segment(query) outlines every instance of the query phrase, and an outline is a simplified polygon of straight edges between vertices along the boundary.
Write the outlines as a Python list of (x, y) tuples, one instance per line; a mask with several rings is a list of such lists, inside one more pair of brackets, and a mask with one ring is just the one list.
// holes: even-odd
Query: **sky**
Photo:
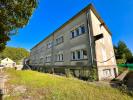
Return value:
[(85, 7), (90, 3), (92, 3), (104, 21), (105, 22), (112, 33), (112, 36), (113, 44), (117, 44), (119, 40), (121, 40), (125, 42), (129, 48), (133, 53), (133, 0), (87, 0), (39, 0), (39, 4), (37, 8), (34, 12), (29, 22), (23, 29), (19, 29), (19, 33), (17, 35), (11, 36), (11, 41), (9, 41), (7, 45), (9, 46), (16, 47), (21, 47), (26, 49), (29, 50), (46, 37), (67, 21), (77, 13)]

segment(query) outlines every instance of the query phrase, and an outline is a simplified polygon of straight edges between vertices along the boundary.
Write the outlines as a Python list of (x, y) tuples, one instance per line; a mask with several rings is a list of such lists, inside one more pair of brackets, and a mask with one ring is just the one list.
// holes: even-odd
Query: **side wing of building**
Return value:
[(96, 63), (98, 70), (98, 74), (100, 75), (98, 75), (100, 80), (102, 79), (115, 78), (116, 75), (117, 77), (118, 72), (115, 56), (114, 50), (113, 47), (112, 38), (111, 34), (105, 25), (105, 23), (101, 21), (100, 20), (99, 15), (98, 17), (96, 13), (95, 15), (95, 10), (90, 10), (90, 11), (89, 15), (90, 13), (91, 25), (92, 30), (91, 32), (93, 36), (94, 37), (100, 34), (103, 34), (103, 38), (93, 41), (95, 42), (94, 44), (95, 56), (94, 60)]

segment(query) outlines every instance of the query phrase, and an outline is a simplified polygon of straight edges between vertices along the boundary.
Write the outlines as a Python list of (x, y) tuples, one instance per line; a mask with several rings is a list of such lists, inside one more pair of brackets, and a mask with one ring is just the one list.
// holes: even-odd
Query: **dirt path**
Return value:
[(0, 100), (4, 100), (3, 99), (4, 94), (6, 94), (6, 90), (5, 83), (7, 80), (7, 74), (6, 76), (2, 70), (0, 73)]

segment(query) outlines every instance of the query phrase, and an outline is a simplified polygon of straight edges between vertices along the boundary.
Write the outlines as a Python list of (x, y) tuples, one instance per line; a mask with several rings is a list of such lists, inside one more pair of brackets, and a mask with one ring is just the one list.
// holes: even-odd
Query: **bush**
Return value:
[(90, 68), (90, 74), (88, 80), (93, 81), (97, 81), (98, 79), (97, 69), (96, 68), (92, 68), (91, 70)]
[(124, 84), (122, 84), (122, 85), (117, 88), (121, 91), (119, 92), (122, 92), (123, 94), (127, 93), (125, 94), (129, 94), (128, 95), (133, 97), (133, 90), (129, 90), (127, 86)]

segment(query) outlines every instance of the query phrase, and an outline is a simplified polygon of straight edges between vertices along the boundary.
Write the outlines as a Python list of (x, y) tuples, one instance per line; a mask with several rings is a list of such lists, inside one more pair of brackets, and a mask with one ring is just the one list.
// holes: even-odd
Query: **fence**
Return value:
[(133, 71), (133, 64), (118, 64), (118, 67), (127, 68), (129, 70)]

